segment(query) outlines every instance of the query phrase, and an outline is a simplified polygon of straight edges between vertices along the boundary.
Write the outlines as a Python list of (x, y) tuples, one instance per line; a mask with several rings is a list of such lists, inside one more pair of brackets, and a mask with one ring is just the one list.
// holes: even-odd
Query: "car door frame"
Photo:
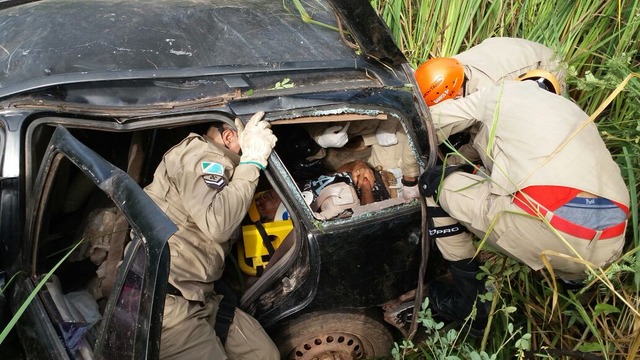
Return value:
[[(33, 187), (33, 199), (27, 204), (25, 254), (32, 254), (38, 234), (46, 196), (45, 187), (48, 181), (47, 177), (55, 173), (55, 162), (63, 156), (72, 162), (108, 196), (124, 215), (134, 232), (141, 235), (141, 239), (135, 240), (125, 254), (117, 276), (113, 291), (109, 297), (103, 316), (99, 338), (94, 349), (94, 358), (109, 359), (109, 342), (117, 339), (109, 339), (104, 328), (113, 321), (114, 313), (118, 306), (118, 300), (121, 295), (126, 276), (134, 260), (133, 257), (142, 246), (146, 263), (142, 285), (142, 294), (138, 316), (138, 330), (134, 342), (132, 359), (145, 358), (159, 358), (159, 352), (162, 318), (169, 267), (169, 249), (167, 242), (169, 238), (177, 229), (175, 225), (132, 179), (122, 170), (109, 163), (88, 147), (73, 137), (65, 127), (57, 125), (49, 144)], [(28, 269), (33, 267), (34, 257), (26, 257)], [(44, 309), (38, 309), (34, 314), (42, 314)], [(14, 291), (12, 295), (20, 292)]]

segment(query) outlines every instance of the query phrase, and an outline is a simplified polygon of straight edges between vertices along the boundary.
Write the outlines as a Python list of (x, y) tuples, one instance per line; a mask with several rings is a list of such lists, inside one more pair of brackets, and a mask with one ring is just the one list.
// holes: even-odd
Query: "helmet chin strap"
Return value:
[(460, 97), (464, 97), (467, 92), (468, 79), (466, 75), (467, 74), (463, 75), (463, 82), (461, 88), (462, 92), (460, 95)]
[(545, 90), (553, 93), (554, 91), (547, 86), (547, 83), (546, 83), (544, 78), (541, 77), (536, 80), (535, 80), (539, 87)]

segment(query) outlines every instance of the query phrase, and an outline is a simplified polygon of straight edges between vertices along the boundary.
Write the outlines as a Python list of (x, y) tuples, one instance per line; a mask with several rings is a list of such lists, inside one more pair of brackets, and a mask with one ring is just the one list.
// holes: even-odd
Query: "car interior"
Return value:
[[(262, 173), (256, 193), (256, 198), (243, 222), (230, 256), (236, 261), (227, 261), (227, 270), (238, 283), (235, 288), (241, 295), (292, 249), (299, 234), (296, 230), (297, 218), (303, 214), (311, 215), (315, 221), (345, 221), (406, 203), (401, 194), (399, 167), (391, 168), (372, 163), (380, 146), (367, 144), (367, 137), (372, 138), (379, 122), (396, 121), (397, 137), (407, 139), (402, 125), (391, 117), (348, 115), (272, 120), (272, 129), (279, 139), (275, 151), (287, 178), (297, 189), (275, 185), (274, 199), (279, 201), (275, 216), (265, 217), (255, 211), (258, 197), (274, 189), (273, 179)], [(33, 279), (41, 279), (55, 269), (40, 294), (72, 357), (79, 359), (90, 358), (105, 305), (113, 287), (120, 262), (133, 233), (127, 221), (112, 201), (70, 160), (63, 157), (44, 170), (48, 172), (42, 197), (26, 201), (42, 201), (43, 206), (33, 233)], [(163, 154), (191, 132), (204, 133), (209, 125), (205, 122), (182, 124), (129, 131), (89, 128), (88, 122), (52, 119), (31, 126), (27, 132), (27, 186), (32, 188), (56, 123), (64, 123), (72, 135), (114, 165), (124, 170), (142, 187), (150, 183)], [(330, 211), (317, 201), (324, 195), (311, 185), (319, 177), (332, 176), (335, 185), (335, 174), (346, 173), (345, 165), (355, 162), (365, 162), (379, 182), (377, 198), (366, 204), (360, 204), (358, 189), (347, 191), (344, 183), (350, 183), (348, 178), (333, 192), (325, 196), (323, 201), (332, 201)], [(341, 148), (321, 148), (308, 136), (314, 127), (345, 126), (348, 122), (354, 132)], [(302, 199), (309, 207), (301, 213), (290, 207), (292, 199)], [(284, 201), (277, 197), (286, 192), (291, 192)]]

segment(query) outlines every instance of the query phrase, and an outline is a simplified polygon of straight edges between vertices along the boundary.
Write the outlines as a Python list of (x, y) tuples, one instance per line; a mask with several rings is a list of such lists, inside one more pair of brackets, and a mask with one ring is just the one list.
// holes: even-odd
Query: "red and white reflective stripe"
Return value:
[(543, 207), (533, 204), (519, 191), (515, 196), (514, 201), (515, 204), (529, 214), (536, 216), (543, 216), (549, 221), (550, 225), (559, 231), (575, 237), (587, 240), (602, 239), (602, 240), (616, 237), (622, 235), (626, 228), (627, 220), (603, 230), (595, 230), (571, 222), (554, 214)]

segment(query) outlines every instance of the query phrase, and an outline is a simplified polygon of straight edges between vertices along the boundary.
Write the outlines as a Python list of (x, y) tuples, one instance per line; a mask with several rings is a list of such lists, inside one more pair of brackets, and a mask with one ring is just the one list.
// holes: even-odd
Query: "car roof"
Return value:
[[(300, 14), (290, 1), (256, 0), (118, 0), (114, 1), (92, 0), (45, 0), (11, 7), (0, 11), (0, 23), (4, 31), (0, 32), (0, 97), (34, 88), (61, 83), (70, 76), (97, 79), (103, 74), (107, 78), (113, 78), (115, 74), (121, 78), (136, 77), (132, 74), (144, 73), (146, 77), (162, 76), (163, 72), (179, 69), (199, 69), (204, 73), (213, 67), (257, 65), (276, 66), (280, 63), (329, 61), (357, 59), (359, 55), (342, 41), (338, 31), (322, 25), (304, 22)], [(335, 14), (325, 0), (302, 2), (314, 21), (337, 27)]]

